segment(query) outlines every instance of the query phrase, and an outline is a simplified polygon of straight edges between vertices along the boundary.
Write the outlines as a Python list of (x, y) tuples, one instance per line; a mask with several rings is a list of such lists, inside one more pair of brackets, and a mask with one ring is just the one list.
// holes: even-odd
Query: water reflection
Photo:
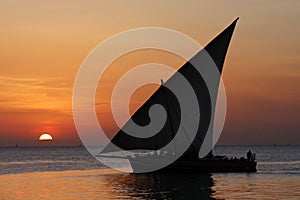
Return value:
[(226, 199), (230, 200), (251, 199), (299, 199), (300, 195), (300, 175), (286, 175), (254, 173), (250, 174), (239, 173), (231, 174), (205, 174), (183, 173), (168, 173), (136, 174), (138, 175), (120, 173), (110, 169), (102, 169), (100, 170), (81, 170), (54, 172), (43, 172), (19, 174), (0, 175), (0, 199), (6, 199), (13, 200), (17, 199), (28, 200), (36, 199), (63, 200), (69, 200), (80, 199), (84, 200), (97, 199), (182, 199)]
[(128, 197), (131, 199), (211, 199), (212, 193), (213, 180), (210, 174), (177, 173), (153, 173), (149, 174), (117, 174), (106, 176), (105, 177), (106, 182), (108, 187), (112, 187), (112, 191), (116, 194), (115, 195), (121, 198)]

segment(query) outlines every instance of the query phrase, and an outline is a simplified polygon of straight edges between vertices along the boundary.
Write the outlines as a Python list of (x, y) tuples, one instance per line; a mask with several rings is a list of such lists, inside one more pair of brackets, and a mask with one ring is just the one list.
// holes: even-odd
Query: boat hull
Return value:
[(182, 170), (189, 171), (206, 172), (213, 173), (222, 172), (220, 173), (229, 172), (255, 172), (257, 171), (256, 166), (257, 163), (253, 161), (243, 160), (210, 160), (188, 161), (184, 161), (178, 160), (180, 161), (176, 161), (170, 165), (165, 168), (161, 169), (162, 171), (165, 170), (174, 170), (178, 171)]
[[(257, 162), (253, 161), (243, 160), (178, 160), (173, 163), (169, 165), (168, 166), (158, 170), (156, 171), (165, 172), (173, 172), (171, 171), (180, 172), (195, 172), (216, 173), (224, 173), (247, 172), (256, 172), (257, 170), (256, 168)], [(145, 165), (150, 165), (154, 163), (152, 162), (146, 163), (144, 159), (142, 163), (139, 159), (134, 158), (130, 158), (129, 160), (134, 173), (141, 171), (139, 170), (145, 168)]]

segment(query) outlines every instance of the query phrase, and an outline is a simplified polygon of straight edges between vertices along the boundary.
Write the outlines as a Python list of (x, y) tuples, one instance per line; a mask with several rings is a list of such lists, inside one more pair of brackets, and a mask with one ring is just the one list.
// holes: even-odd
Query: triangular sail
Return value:
[[(114, 146), (115, 145), (124, 150), (134, 150), (138, 149), (153, 150), (157, 150), (168, 144), (173, 138), (177, 131), (182, 116), (180, 116), (180, 108), (179, 103), (175, 96), (168, 88), (161, 85), (154, 93), (135, 113), (132, 117), (132, 120), (140, 126), (144, 126), (151, 122), (148, 115), (149, 109), (153, 104), (161, 104), (167, 111), (167, 119), (163, 128), (154, 136), (146, 138), (139, 138), (131, 136), (121, 130), (119, 131), (111, 141), (114, 145), (108, 144), (100, 153), (106, 153), (118, 151)], [(214, 110), (212, 104), (207, 86), (203, 78), (190, 62), (189, 60), (177, 71), (187, 79), (195, 92), (196, 96), (197, 96), (200, 110), (200, 119), (198, 131), (194, 140), (189, 142), (192, 144), (182, 157), (196, 158), (206, 135), (209, 127)], [(224, 62), (226, 54), (237, 19), (233, 23), (214, 39), (204, 48), (210, 56), (218, 68), (220, 73), (222, 72)], [(169, 81), (174, 81), (174, 76), (173, 76), (164, 84), (168, 84)], [(201, 52), (200, 50), (191, 60), (196, 58)]]

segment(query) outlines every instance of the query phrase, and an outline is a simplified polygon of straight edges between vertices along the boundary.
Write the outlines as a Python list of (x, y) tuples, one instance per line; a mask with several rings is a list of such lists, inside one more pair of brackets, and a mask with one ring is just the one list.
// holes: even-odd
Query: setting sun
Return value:
[(52, 141), (53, 139), (51, 135), (49, 134), (42, 134), (39, 138), (40, 141)]

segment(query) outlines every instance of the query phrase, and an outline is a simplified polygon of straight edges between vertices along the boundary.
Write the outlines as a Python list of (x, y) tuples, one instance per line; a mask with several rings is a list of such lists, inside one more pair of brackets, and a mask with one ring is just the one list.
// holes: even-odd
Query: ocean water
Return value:
[(224, 155), (236, 157), (246, 156), (246, 152), (250, 149), (255, 153), (258, 163), (258, 173), (215, 173), (211, 174), (185, 173), (175, 173), (129, 174), (119, 172), (108, 168), (96, 160), (86, 151), (84, 147), (36, 147), (0, 148), (0, 200), (27, 199), (145, 199), (296, 199), (300, 199), (300, 146), (292, 145), (294, 146), (217, 146), (214, 152), (218, 155)]

